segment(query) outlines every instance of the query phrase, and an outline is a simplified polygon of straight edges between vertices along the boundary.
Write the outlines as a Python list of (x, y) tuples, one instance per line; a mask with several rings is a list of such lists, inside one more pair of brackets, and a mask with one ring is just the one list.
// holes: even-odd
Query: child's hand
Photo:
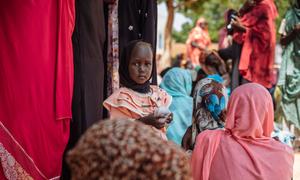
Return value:
[(158, 116), (160, 117), (154, 115), (154, 114), (154, 113), (147, 116), (143, 117), (139, 119), (137, 119), (147, 125), (153, 126), (158, 129), (160, 129), (164, 127), (165, 127), (166, 123), (166, 121), (162, 115), (162, 117)]
[(167, 124), (170, 124), (172, 122), (173, 118), (173, 113), (169, 113), (168, 115), (156, 116), (154, 116), (155, 118), (152, 125), (153, 126), (159, 129), (160, 129), (167, 126)]
[(171, 123), (173, 119), (173, 113), (170, 112), (168, 108), (164, 107), (161, 107), (157, 109), (154, 112), (154, 117), (160, 122), (166, 124), (164, 125)]
[(166, 119), (164, 118), (155, 118), (152, 122), (152, 126), (156, 127), (157, 129), (161, 129), (165, 127), (166, 123)]
[(170, 113), (166, 118), (166, 123), (169, 124), (173, 121), (173, 113)]
[(139, 120), (145, 124), (153, 126), (158, 129), (164, 128), (167, 124), (171, 123), (171, 122), (173, 119), (173, 115), (169, 110), (169, 109), (164, 107), (160, 107), (155, 110), (154, 113), (151, 114), (147, 116), (140, 118)]

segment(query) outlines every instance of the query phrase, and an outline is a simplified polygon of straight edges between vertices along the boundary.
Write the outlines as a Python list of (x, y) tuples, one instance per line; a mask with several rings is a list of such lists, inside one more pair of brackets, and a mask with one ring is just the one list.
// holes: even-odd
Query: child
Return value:
[[(111, 118), (126, 118), (138, 120), (153, 127), (163, 139), (166, 139), (165, 130), (166, 124), (170, 123), (172, 119), (172, 115), (168, 108), (171, 103), (171, 97), (163, 90), (156, 86), (150, 85), (150, 77), (152, 76), (153, 56), (151, 45), (145, 42), (138, 40), (129, 43), (127, 47), (125, 47), (121, 61), (119, 70), (120, 76), (120, 82), (122, 87), (105, 100), (104, 107), (110, 112)], [(160, 132), (156, 129), (162, 130)]]

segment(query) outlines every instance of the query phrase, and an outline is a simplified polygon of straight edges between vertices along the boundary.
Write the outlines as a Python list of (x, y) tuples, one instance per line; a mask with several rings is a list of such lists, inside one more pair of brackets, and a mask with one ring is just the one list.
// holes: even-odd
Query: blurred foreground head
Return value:
[(127, 120), (119, 120), (107, 120), (93, 125), (82, 137), (75, 148), (68, 153), (67, 160), (70, 166), (72, 173), (72, 179), (76, 180), (83, 179), (87, 179), (91, 180), (96, 179), (143, 179), (186, 180), (191, 179), (190, 172), (189, 162), (185, 153), (174, 144), (170, 142), (163, 141), (152, 129), (145, 125), (140, 123)]

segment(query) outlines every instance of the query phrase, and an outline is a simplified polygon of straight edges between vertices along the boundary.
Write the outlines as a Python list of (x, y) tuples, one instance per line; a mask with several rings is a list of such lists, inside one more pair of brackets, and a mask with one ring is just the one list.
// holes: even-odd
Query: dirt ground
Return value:
[(294, 180), (300, 180), (300, 153), (296, 153), (295, 155), (294, 168)]

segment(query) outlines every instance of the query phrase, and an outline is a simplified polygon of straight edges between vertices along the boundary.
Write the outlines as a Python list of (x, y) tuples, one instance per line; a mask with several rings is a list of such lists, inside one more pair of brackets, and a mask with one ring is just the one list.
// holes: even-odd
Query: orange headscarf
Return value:
[(193, 65), (195, 66), (200, 64), (199, 60), (201, 56), (202, 52), (202, 51), (197, 48), (193, 47), (191, 43), (194, 42), (198, 45), (203, 49), (205, 49), (209, 47), (211, 43), (211, 40), (208, 31), (209, 30), (203, 29), (199, 25), (206, 22), (205, 18), (202, 17), (198, 19), (196, 25), (192, 30), (189, 35), (188, 39), (186, 42), (187, 51), (187, 55), (188, 59), (192, 61)]
[[(291, 179), (293, 166), (293, 153), (292, 149), (285, 145), (278, 142), (270, 137), (273, 130), (273, 124), (274, 114), (271, 96), (265, 88), (255, 83), (250, 83), (239, 87), (234, 92), (229, 100), (228, 111), (226, 121), (225, 130), (208, 130), (201, 133), (197, 138), (196, 147), (193, 153), (191, 162), (194, 180), (206, 180), (210, 179), (211, 171), (218, 172), (218, 177), (223, 177), (223, 179), (241, 179), (242, 174), (244, 179), (259, 179), (286, 180)], [(222, 165), (228, 167), (221, 169)], [(216, 173), (211, 173), (215, 176)], [(219, 151), (223, 152), (218, 154)]]

